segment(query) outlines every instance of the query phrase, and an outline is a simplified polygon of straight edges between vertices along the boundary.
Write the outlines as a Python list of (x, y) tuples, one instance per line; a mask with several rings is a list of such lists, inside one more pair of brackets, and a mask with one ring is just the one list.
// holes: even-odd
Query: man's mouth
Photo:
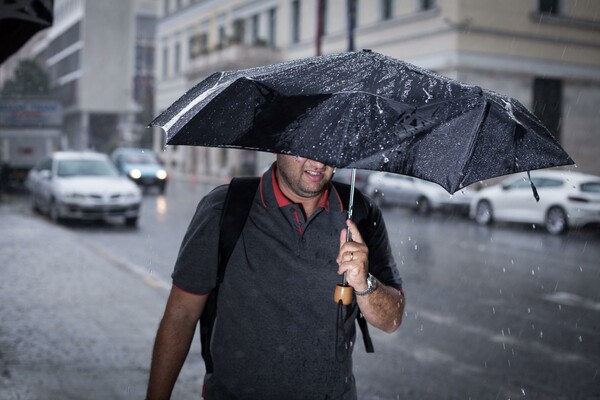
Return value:
[(312, 181), (315, 181), (321, 179), (323, 175), (323, 172), (308, 170), (303, 171), (305, 172)]

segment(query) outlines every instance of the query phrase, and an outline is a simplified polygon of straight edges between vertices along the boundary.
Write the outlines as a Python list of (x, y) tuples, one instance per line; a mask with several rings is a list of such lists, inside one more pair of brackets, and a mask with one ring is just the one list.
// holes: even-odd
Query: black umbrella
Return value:
[(2, 46), (0, 46), (0, 64), (4, 61), (30, 39), (35, 33), (52, 25), (53, 21), (53, 0), (0, 0), (0, 36), (2, 39)]
[(243, 70), (214, 73), (191, 89), (152, 122), (167, 132), (167, 144), (241, 148), (303, 156), (339, 168), (356, 168), (394, 172), (438, 183), (451, 194), (472, 183), (502, 175), (574, 163), (538, 119), (516, 100), (476, 86), (468, 85), (386, 56), (366, 50), (309, 58)]
[[(163, 128), (167, 134), (167, 144), (241, 148), (303, 156), (335, 167), (387, 171), (416, 177), (437, 183), (452, 193), (474, 182), (512, 173), (574, 163), (539, 120), (517, 101), (477, 86), (467, 85), (384, 55), (366, 50), (304, 59), (243, 70), (214, 73), (191, 89), (154, 120), (150, 125)], [(345, 283), (336, 288), (335, 301), (347, 304), (351, 301), (351, 291), (345, 290)], [(352, 217), (352, 195), (349, 204), (349, 217)]]

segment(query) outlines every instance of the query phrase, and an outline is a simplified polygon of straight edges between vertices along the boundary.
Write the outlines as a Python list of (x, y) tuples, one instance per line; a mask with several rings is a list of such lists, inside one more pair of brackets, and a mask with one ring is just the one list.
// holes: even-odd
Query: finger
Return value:
[(351, 237), (352, 237), (352, 241), (359, 243), (364, 244), (364, 242), (359, 230), (358, 229), (356, 225), (352, 220), (348, 219), (346, 222), (347, 226), (350, 231)]

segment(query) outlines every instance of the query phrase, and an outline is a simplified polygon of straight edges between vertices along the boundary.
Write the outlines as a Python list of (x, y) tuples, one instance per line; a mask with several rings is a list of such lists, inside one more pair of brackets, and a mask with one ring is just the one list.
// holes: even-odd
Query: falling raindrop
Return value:
[(531, 313), (531, 309), (529, 308), (527, 309), (528, 313)]
[(583, 340), (581, 334), (579, 337), (578, 335), (579, 342), (582, 342)]
[(524, 397), (526, 395), (525, 392), (526, 391), (522, 388), (521, 387), (521, 391)]
[(540, 331), (539, 335), (540, 339), (543, 339), (543, 331)]
[(416, 251), (418, 247), (417, 244), (415, 244), (414, 248)]
[(532, 276), (535, 275), (535, 272), (532, 268), (531, 272)]

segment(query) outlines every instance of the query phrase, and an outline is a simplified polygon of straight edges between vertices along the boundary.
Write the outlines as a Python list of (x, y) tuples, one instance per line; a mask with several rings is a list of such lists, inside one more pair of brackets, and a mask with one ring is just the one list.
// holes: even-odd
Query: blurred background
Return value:
[[(22, 4), (53, 3), (53, 24), (40, 32), (0, 64), (0, 147), (1, 162), (10, 165), (15, 157), (52, 149), (91, 149), (109, 153), (120, 145), (153, 148), (160, 154), (171, 173), (222, 176), (259, 173), (273, 157), (252, 152), (175, 146), (164, 149), (165, 136), (159, 129), (149, 130), (147, 124), (188, 89), (213, 72), (250, 67), (317, 55), (367, 48), (468, 83), (488, 88), (518, 99), (544, 122), (575, 161), (579, 171), (599, 175), (600, 113), (596, 112), (600, 99), (600, 2), (588, 0), (373, 0), (112, 0), (94, 1), (79, 0), (31, 1)], [(45, 130), (45, 147), (35, 147), (32, 126), (51, 125), (54, 131)], [(37, 119), (14, 120), (15, 107), (39, 113)], [(30, 137), (31, 143), (14, 143), (15, 137)]]
[[(198, 82), (216, 71), (246, 68), (315, 55), (370, 49), (456, 79), (516, 98), (539, 117), (575, 161), (577, 166), (531, 174), (542, 200), (537, 204), (523, 175), (476, 184), (451, 196), (438, 186), (398, 175), (357, 171), (358, 186), (381, 205), (408, 299), (403, 327), (393, 336), (372, 330), (376, 352), (367, 356), (359, 342), (354, 359), (359, 399), (600, 399), (600, 176), (600, 0), (0, 0), (0, 399), (130, 399), (144, 396), (154, 336), (170, 286), (170, 276), (183, 235), (199, 200), (217, 185), (228, 182), (233, 175), (260, 175), (273, 160), (274, 155), (240, 150), (165, 145), (164, 132), (146, 127), (152, 119)], [(204, 366), (195, 340), (173, 398), (199, 398)], [(74, 181), (79, 167), (91, 165), (107, 178), (101, 186), (88, 175)], [(68, 160), (69, 177), (47, 166)], [(335, 179), (349, 180), (349, 170), (339, 170)]]

